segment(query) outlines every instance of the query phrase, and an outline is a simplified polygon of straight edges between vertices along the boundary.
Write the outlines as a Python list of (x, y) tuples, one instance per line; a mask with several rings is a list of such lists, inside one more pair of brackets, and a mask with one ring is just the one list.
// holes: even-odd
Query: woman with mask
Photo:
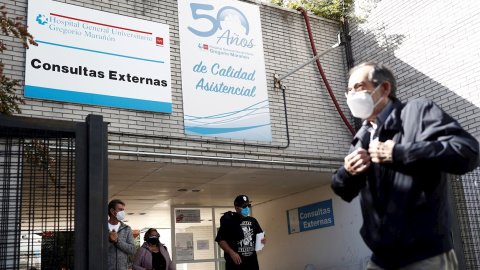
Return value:
[(168, 252), (166, 248), (159, 240), (159, 234), (155, 228), (151, 228), (145, 233), (144, 238), (145, 242), (138, 250), (135, 256), (133, 263), (133, 270), (176, 270), (171, 260)]

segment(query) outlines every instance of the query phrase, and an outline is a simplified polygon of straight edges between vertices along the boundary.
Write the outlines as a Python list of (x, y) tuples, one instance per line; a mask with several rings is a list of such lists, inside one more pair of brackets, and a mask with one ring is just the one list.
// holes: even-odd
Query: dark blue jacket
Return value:
[[(346, 171), (343, 166), (334, 174), (331, 185), (334, 192), (348, 203), (359, 194), (363, 218), (363, 225), (360, 232), (365, 242), (373, 252), (372, 261), (386, 269), (396, 268), (443, 253), (453, 248), (451, 236), (451, 207), (447, 190), (447, 173), (462, 174), (472, 170), (478, 166), (479, 142), (468, 133), (450, 116), (431, 100), (415, 100), (404, 104), (393, 98), (393, 110), (380, 128), (378, 137), (380, 141), (393, 140), (395, 144), (392, 163), (373, 164), (366, 172), (353, 176)], [(370, 134), (367, 130), (367, 122), (365, 122), (352, 141), (350, 153), (359, 148), (368, 149)]]

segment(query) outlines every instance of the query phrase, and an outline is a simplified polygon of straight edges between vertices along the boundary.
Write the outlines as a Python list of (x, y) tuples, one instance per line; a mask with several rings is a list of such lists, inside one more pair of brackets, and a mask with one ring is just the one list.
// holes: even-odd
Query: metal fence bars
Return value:
[(480, 266), (480, 167), (473, 171), (463, 175), (451, 175), (451, 181), (455, 207), (458, 223), (460, 229), (461, 243), (463, 246), (463, 252), (465, 264), (465, 269), (477, 270)]
[(77, 122), (0, 115), (0, 269), (75, 269), (79, 270), (94, 269), (107, 269), (107, 244), (108, 238), (106, 218), (107, 214), (107, 133), (107, 124), (103, 122), (103, 116), (88, 115), (85, 122)]
[(59, 132), (13, 128), (1, 128), (0, 133), (0, 238), (7, 240), (0, 245), (0, 269), (73, 269), (74, 225), (74, 184), (75, 144), (74, 134)]

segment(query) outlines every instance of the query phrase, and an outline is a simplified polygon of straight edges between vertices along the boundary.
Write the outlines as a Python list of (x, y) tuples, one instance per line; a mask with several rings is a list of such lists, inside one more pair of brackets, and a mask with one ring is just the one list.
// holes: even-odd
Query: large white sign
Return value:
[(169, 29), (166, 25), (47, 0), (28, 1), (28, 21), (29, 29), (39, 46), (33, 46), (27, 51), (26, 62), (25, 96), (29, 97), (99, 105), (171, 113), (172, 109), (171, 98), (170, 49)]
[(182, 80), (185, 134), (265, 141), (272, 141), (262, 38), (259, 7), (242, 2), (227, 0), (178, 0)]

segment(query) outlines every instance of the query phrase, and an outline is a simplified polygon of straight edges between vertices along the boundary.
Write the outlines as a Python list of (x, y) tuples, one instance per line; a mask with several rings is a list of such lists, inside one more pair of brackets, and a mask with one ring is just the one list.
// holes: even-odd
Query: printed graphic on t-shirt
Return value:
[(250, 221), (243, 221), (240, 225), (242, 229), (244, 235), (243, 239), (237, 242), (238, 252), (236, 253), (238, 253), (245, 257), (251, 256), (253, 254), (255, 245), (254, 240), (254, 231), (252, 227), (252, 222)]

